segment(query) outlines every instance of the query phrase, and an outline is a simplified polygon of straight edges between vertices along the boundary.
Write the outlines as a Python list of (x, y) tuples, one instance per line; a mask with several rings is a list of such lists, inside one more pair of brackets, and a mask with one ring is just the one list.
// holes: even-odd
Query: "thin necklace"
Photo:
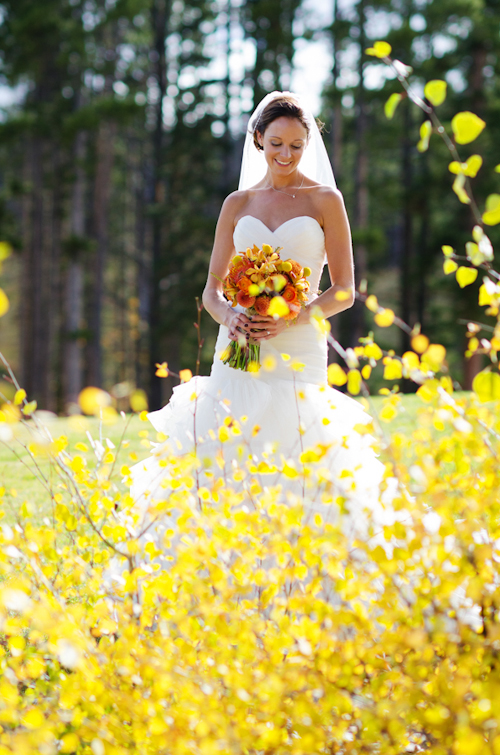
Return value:
[[(268, 184), (269, 188), (270, 188), (277, 192), (282, 193), (290, 197), (295, 199), (296, 198), (296, 194), (289, 194), (289, 193), (279, 189), (276, 189), (272, 184)], [(295, 188), (296, 191), (300, 190), (302, 187), (304, 183), (305, 175), (303, 175), (302, 180), (300, 186)]]

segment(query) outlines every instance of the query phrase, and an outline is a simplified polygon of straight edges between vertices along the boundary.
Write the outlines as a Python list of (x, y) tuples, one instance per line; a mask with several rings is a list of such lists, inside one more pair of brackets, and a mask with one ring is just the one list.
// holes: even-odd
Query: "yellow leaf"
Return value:
[(223, 443), (228, 441), (230, 437), (230, 434), (228, 429), (225, 425), (221, 425), (223, 426), (219, 427), (218, 434), (219, 440)]
[(495, 225), (500, 223), (500, 194), (492, 194), (487, 197), (486, 202), (486, 211), (482, 217), (484, 223), (488, 225)]
[(394, 313), (391, 309), (383, 309), (376, 314), (374, 318), (376, 324), (380, 327), (387, 327), (391, 325), (394, 321), (394, 317), (395, 317)]
[(282, 360), (286, 362), (290, 360), (290, 355), (285, 353), (281, 353), (281, 356)]
[(33, 414), (36, 411), (37, 407), (37, 402), (34, 400), (22, 406), (22, 413), (26, 416)]
[(78, 398), (78, 402), (84, 414), (92, 415), (93, 414), (99, 415), (101, 410), (111, 404), (111, 396), (106, 392), (99, 388), (90, 386), (83, 389), (80, 393)]
[(327, 378), (330, 385), (334, 385), (339, 386), (343, 385), (347, 382), (347, 378), (346, 374), (339, 364), (333, 363), (328, 366)]
[(439, 106), (446, 100), (447, 83), (442, 80), (431, 80), (425, 85), (424, 92), (425, 96), (433, 106)]
[(369, 295), (365, 301), (365, 305), (369, 310), (373, 312), (377, 312), (379, 308), (377, 297), (374, 295)]
[(375, 41), (373, 46), (365, 50), (366, 54), (381, 59), (390, 55), (392, 48), (390, 44), (384, 41)]
[(483, 120), (473, 113), (469, 111), (464, 111), (456, 114), (452, 119), (451, 124), (456, 143), (459, 144), (467, 144), (475, 140), (483, 130), (486, 124)]
[(489, 306), (493, 302), (492, 293), (488, 289), (488, 287), (483, 283), (479, 290), (479, 306)]
[(437, 389), (439, 385), (439, 381), (433, 378), (433, 379), (428, 380), (422, 385), (418, 389), (416, 393), (421, 398), (425, 401), (429, 402), (437, 396)]
[(42, 727), (44, 723), (45, 719), (41, 711), (37, 708), (33, 708), (26, 712), (22, 718), (22, 723), (26, 728), (31, 729), (38, 729)]
[(458, 267), (457, 263), (450, 259), (445, 259), (444, 263), (443, 264), (443, 270), (446, 275), (450, 274), (456, 271)]
[(61, 738), (61, 742), (59, 750), (60, 753), (71, 753), (75, 752), (79, 747), (80, 741), (78, 737), (75, 733), (68, 733)]
[(277, 365), (276, 358), (271, 354), (270, 354), (265, 357), (264, 358), (262, 362), (262, 367), (264, 371), (266, 371), (271, 372), (275, 370)]
[(4, 241), (0, 241), (0, 262), (2, 262), (10, 256), (12, 252), (12, 247), (9, 243)]
[(399, 93), (392, 93), (384, 105), (384, 112), (386, 116), (389, 120), (393, 118), (395, 112), (398, 105), (402, 99), (403, 95)]
[(147, 410), (148, 406), (147, 396), (143, 389), (137, 389), (131, 393), (129, 400), (132, 411), (136, 412), (138, 413), (142, 411)]
[(77, 442), (75, 445), (75, 449), (84, 452), (88, 452), (88, 448), (87, 445), (81, 442)]
[(179, 376), (181, 380), (181, 383), (185, 383), (189, 381), (193, 377), (192, 373), (190, 369), (184, 369), (179, 371)]
[(148, 412), (146, 411), (142, 411), (139, 416), (139, 418), (140, 420), (145, 422), (148, 421)]
[(420, 361), (418, 355), (412, 351), (408, 351), (403, 354), (402, 358), (403, 362), (403, 366), (410, 371), (414, 370), (419, 369), (420, 365)]
[(439, 368), (444, 361), (446, 357), (446, 350), (444, 346), (440, 344), (430, 344), (425, 352), (422, 357), (422, 361), (428, 364), (435, 370), (439, 369)]
[(397, 359), (391, 359), (385, 364), (384, 371), (384, 379), (389, 380), (400, 379), (402, 376), (402, 363)]
[(453, 183), (452, 188), (461, 202), (465, 204), (470, 204), (470, 199), (464, 187), (465, 183), (465, 177), (463, 173), (459, 173)]
[(24, 389), (20, 389), (16, 391), (14, 398), (14, 403), (15, 405), (19, 405), (25, 400), (27, 395), (25, 390)]
[(364, 365), (361, 371), (362, 376), (364, 380), (368, 380), (371, 374), (372, 368), (370, 365)]
[(463, 173), (465, 176), (472, 177), (476, 176), (483, 163), (483, 158), (479, 155), (475, 154), (470, 156), (465, 163), (460, 163), (456, 161), (451, 162), (448, 167), (451, 173), (457, 174)]
[(106, 464), (110, 464), (113, 463), (115, 458), (113, 454), (109, 449), (105, 454), (103, 458), (103, 462)]
[(382, 420), (386, 422), (390, 422), (398, 414), (395, 406), (391, 403), (384, 406), (380, 412), (379, 416)]
[(351, 296), (351, 295), (350, 291), (349, 291), (340, 290), (335, 292), (335, 299), (338, 301), (344, 301), (348, 300)]
[(382, 359), (383, 353), (378, 344), (374, 343), (369, 343), (364, 348), (364, 355), (368, 358), (377, 360)]
[(169, 372), (168, 370), (168, 366), (167, 362), (162, 362), (164, 363), (156, 363), (156, 370), (155, 375), (161, 378), (165, 378), (168, 377)]
[(18, 407), (12, 404), (6, 403), (0, 406), (0, 422), (6, 422), (10, 424), (15, 424), (19, 421), (21, 417), (21, 413)]
[(285, 300), (280, 296), (274, 296), (271, 300), (268, 311), (268, 315), (273, 317), (274, 319), (278, 319), (288, 314), (290, 310)]
[(485, 369), (479, 373), (474, 377), (472, 386), (473, 390), (479, 398), (481, 402), (486, 402), (500, 399), (500, 374), (489, 369)]
[(427, 348), (429, 344), (429, 340), (426, 336), (422, 334), (418, 334), (413, 337), (411, 341), (411, 345), (414, 351), (418, 353), (418, 354), (422, 354)]
[(358, 395), (361, 389), (361, 381), (362, 383), (361, 373), (356, 369), (351, 369), (348, 374), (347, 383), (347, 389), (351, 395)]
[(468, 267), (460, 266), (456, 272), (456, 279), (460, 287), (463, 288), (471, 284), (476, 280), (478, 273), (477, 269)]
[(425, 152), (428, 148), (430, 139), (432, 132), (432, 124), (430, 120), (425, 120), (422, 124), (419, 131), (420, 135), (420, 139), (417, 145), (418, 152)]
[(9, 309), (9, 301), (7, 296), (4, 291), (0, 287), (0, 317), (4, 316), (6, 314)]
[(486, 755), (489, 750), (483, 734), (469, 729), (464, 730), (466, 731), (458, 732), (453, 747), (453, 751), (454, 755)]
[(454, 253), (454, 248), (448, 245), (444, 245), (441, 247), (445, 257), (449, 257), (453, 255)]

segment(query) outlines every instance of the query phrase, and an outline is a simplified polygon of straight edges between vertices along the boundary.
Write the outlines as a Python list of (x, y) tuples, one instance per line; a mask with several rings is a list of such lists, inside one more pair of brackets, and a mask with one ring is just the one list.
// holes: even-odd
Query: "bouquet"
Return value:
[[(254, 245), (252, 249), (248, 248), (245, 253), (239, 253), (232, 259), (229, 271), (223, 282), (223, 292), (234, 308), (238, 304), (245, 308), (249, 314), (268, 315), (290, 321), (295, 319), (306, 302), (310, 284), (306, 279), (311, 273), (310, 268), (302, 268), (299, 263), (291, 259), (282, 260), (280, 256), (281, 247), (274, 248), (264, 243), (261, 249)], [(240, 341), (232, 341), (221, 357), (222, 361), (234, 368), (243, 370), (258, 369), (260, 362), (260, 344), (251, 340), (247, 343), (243, 336)]]

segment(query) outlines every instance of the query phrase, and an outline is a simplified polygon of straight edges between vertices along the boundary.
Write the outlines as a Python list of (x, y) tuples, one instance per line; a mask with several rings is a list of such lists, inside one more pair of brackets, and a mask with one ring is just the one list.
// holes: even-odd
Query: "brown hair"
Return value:
[(263, 135), (268, 126), (275, 120), (281, 117), (285, 117), (298, 120), (306, 130), (308, 138), (310, 134), (310, 127), (303, 110), (291, 95), (280, 95), (274, 99), (265, 107), (256, 121), (252, 124), (252, 128), (254, 144), (258, 150), (262, 151), (263, 147), (259, 143), (257, 137), (258, 133)]

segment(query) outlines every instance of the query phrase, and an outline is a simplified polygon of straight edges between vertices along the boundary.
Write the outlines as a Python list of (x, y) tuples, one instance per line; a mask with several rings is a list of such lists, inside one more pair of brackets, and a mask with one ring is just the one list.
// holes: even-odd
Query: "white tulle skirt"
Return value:
[[(208, 470), (209, 478), (224, 475), (236, 489), (246, 481), (230, 477), (234, 467), (244, 465), (266, 485), (281, 484), (284, 490), (300, 496), (311, 511), (326, 512), (322, 502), (326, 488), (349, 501), (354, 522), (360, 509), (380, 510), (380, 488), (385, 469), (373, 447), (374, 437), (363, 428), (372, 421), (359, 402), (326, 385), (326, 340), (318, 335), (313, 326), (308, 324), (287, 329), (276, 338), (262, 343), (261, 360), (264, 366), (257, 374), (233, 369), (222, 363), (219, 355), (228, 343), (227, 329), (221, 327), (211, 376), (197, 377), (175, 388), (171, 400), (163, 409), (149, 414), (149, 418), (156, 430), (168, 437), (166, 442), (157, 446), (149, 458), (133, 467), (132, 495), (139, 505), (146, 506), (148, 501), (162, 496), (162, 483), (166, 473), (162, 458), (166, 451), (181, 454), (196, 452), (202, 470)], [(302, 475), (303, 466), (312, 465), (313, 473), (307, 478)], [(296, 477), (282, 475), (283, 467), (297, 471)]]

